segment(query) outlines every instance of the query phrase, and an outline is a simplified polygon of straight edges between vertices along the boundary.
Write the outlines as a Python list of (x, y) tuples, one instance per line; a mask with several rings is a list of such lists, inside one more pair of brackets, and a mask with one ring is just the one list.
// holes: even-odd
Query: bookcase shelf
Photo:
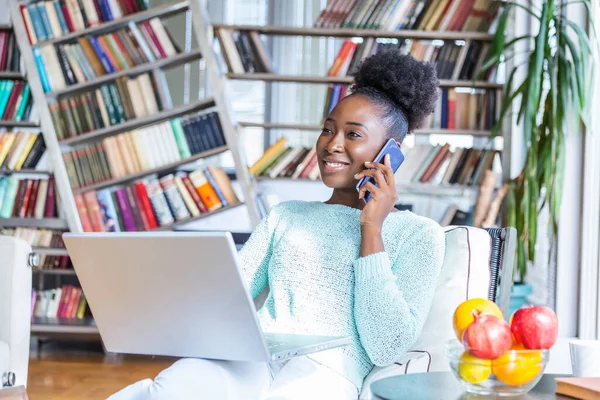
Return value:
[(35, 273), (46, 275), (50, 275), (69, 276), (76, 276), (75, 270), (71, 269), (66, 269), (58, 268), (56, 269), (33, 269), (32, 272)]
[(107, 187), (126, 184), (149, 175), (166, 172), (174, 169), (182, 165), (219, 154), (229, 150), (228, 146), (221, 146), (208, 151), (199, 153), (173, 163), (167, 164), (163, 166), (152, 169), (135, 174), (113, 179), (78, 189), (73, 190), (74, 195), (94, 190), (98, 190)]
[(163, 231), (172, 230), (179, 226), (203, 219), (224, 212), (228, 211), (241, 206), (245, 205), (244, 201), (236, 204), (221, 208), (211, 212), (206, 213), (193, 217), (182, 220), (157, 228), (156, 231)]
[(34, 317), (32, 317), (31, 332), (33, 334), (75, 334), (80, 335), (84, 334), (91, 335), (99, 335), (97, 327), (92, 318), (76, 319)]
[[(398, 193), (409, 193), (433, 195), (448, 196), (454, 196), (471, 195), (477, 193), (479, 189), (477, 186), (463, 185), (458, 184), (450, 185), (440, 185), (417, 183), (411, 183), (409, 184), (397, 184), (396, 187)], [(309, 184), (312, 183), (321, 184), (321, 179), (312, 180), (307, 178), (303, 179), (298, 178), (296, 179), (284, 177), (271, 178), (264, 176), (259, 176), (255, 178), (257, 182), (284, 182), (305, 183)]]
[(70, 138), (58, 141), (60, 144), (71, 145), (78, 145), (94, 141), (145, 126), (154, 124), (190, 113), (196, 111), (207, 109), (214, 106), (214, 99), (211, 98), (190, 104), (159, 112), (159, 113), (142, 118), (133, 119), (125, 122), (102, 129), (89, 132)]
[[(205, 23), (208, 16), (205, 2), (180, 0), (125, 16), (115, 21), (106, 22), (55, 38), (31, 44), (20, 7), (26, 0), (12, 0), (7, 4), (14, 27), (14, 36), (22, 58), (23, 73), (17, 75), (26, 77), (39, 118), (40, 123), (16, 123), (0, 121), (0, 126), (37, 127), (43, 135), (55, 183), (56, 194), (63, 219), (0, 219), (0, 227), (11, 226), (68, 230), (72, 232), (99, 231), (110, 226), (94, 214), (94, 224), (91, 226), (90, 215), (98, 210), (94, 205), (105, 205), (113, 201), (116, 213), (120, 207), (115, 198), (122, 193), (129, 197), (125, 202), (147, 200), (144, 206), (151, 207), (150, 212), (154, 212), (156, 196), (162, 196), (164, 206), (178, 221), (159, 226), (158, 230), (168, 230), (242, 206), (246, 209), (253, 225), (259, 224), (260, 216), (245, 162), (239, 152), (236, 128), (231, 119), (233, 113), (219, 81), (225, 78), (219, 75), (212, 51), (208, 27)], [(165, 52), (151, 47), (150, 52), (158, 50), (162, 57), (142, 57), (142, 61), (128, 62), (130, 68), (110, 74), (88, 74), (84, 76), (91, 79), (65, 80), (74, 84), (49, 93), (44, 90), (46, 81), (41, 82), (48, 67), (38, 69), (39, 54), (60, 44), (79, 45), (78, 38), (108, 34), (131, 25), (150, 21), (144, 28), (153, 43), (155, 18), (163, 18), (185, 13), (185, 28), (175, 37), (164, 31), (175, 50), (184, 48), (183, 53)], [(143, 167), (135, 162), (133, 169), (128, 166), (118, 173), (120, 177), (82, 188), (75, 189), (79, 177), (70, 181), (64, 156), (93, 148), (108, 152), (107, 146), (122, 153), (116, 162), (126, 161), (123, 157), (137, 157), (136, 143), (130, 140), (134, 130), (164, 123), (162, 126), (139, 130), (139, 134), (149, 134), (145, 144), (155, 154), (163, 150), (171, 152), (164, 158), (173, 161), (166, 165), (125, 176), (123, 171), (136, 171)], [(96, 91), (104, 85), (108, 85), (114, 98), (126, 98), (130, 108), (118, 117), (123, 122), (110, 126), (103, 114), (104, 123), (79, 124), (67, 133), (80, 132), (78, 136), (65, 137), (60, 127), (54, 125), (57, 115), (50, 114), (64, 109), (64, 100), (77, 102), (83, 93)], [(167, 196), (172, 200), (194, 193), (196, 178), (215, 167), (211, 185), (232, 190), (221, 195), (232, 205), (182, 220), (184, 213), (168, 209)], [(37, 318), (32, 319), (31, 333), (37, 336), (98, 337), (98, 330), (90, 316), (83, 319)], [(187, 164), (191, 167), (195, 161), (227, 152), (233, 156), (237, 179), (241, 187), (245, 204), (231, 198), (233, 190), (226, 174), (215, 164), (219, 159), (210, 160), (204, 167), (194, 164), (196, 174), (185, 177), (183, 190), (178, 179), (155, 179), (155, 174), (170, 173)], [(204, 65), (200, 68), (208, 77), (201, 85), (208, 84), (211, 98), (190, 95), (196, 82), (187, 70), (182, 76), (185, 105), (175, 100), (175, 108), (171, 104), (171, 91), (175, 88), (163, 73), (166, 69), (193, 63), (202, 58)], [(136, 86), (120, 85), (125, 77), (135, 77), (143, 74), (149, 74), (151, 89), (166, 109), (159, 111), (150, 104), (145, 104), (147, 113), (138, 113), (132, 106), (133, 97), (127, 99)], [(35, 269), (39, 285), (32, 288), (47, 297), (49, 289), (72, 286), (67, 283), (77, 275), (72, 268)], [(60, 257), (61, 267), (68, 254), (65, 249), (35, 247), (34, 251), (45, 257)], [(118, 143), (121, 137), (113, 141), (116, 147), (101, 140), (127, 132), (126, 143)], [(104, 169), (101, 174), (90, 171), (94, 180), (111, 174)], [(90, 110), (74, 110), (89, 119)], [(194, 215), (192, 204), (183, 199), (184, 205)], [(184, 32), (184, 43), (175, 43), (181, 32)], [(200, 210), (203, 198), (192, 199)], [(129, 147), (130, 155), (123, 154), (122, 146)], [(46, 281), (53, 282), (58, 286), (44, 287)], [(136, 225), (136, 229), (153, 229), (154, 225), (141, 227)], [(78, 206), (82, 200), (86, 208), (83, 212)], [(4, 77), (16, 78), (17, 74), (5, 74)], [(53, 69), (53, 73), (65, 73), (62, 69)], [(135, 182), (145, 177), (151, 178), (146, 182)], [(151, 96), (150, 92), (141, 88), (145, 96)], [(172, 124), (167, 122), (177, 118), (182, 119)], [(93, 143), (84, 149), (77, 146)], [(82, 132), (100, 126), (105, 128)], [(178, 97), (179, 93), (173, 93), (173, 101)], [(202, 151), (218, 144), (218, 148)], [(94, 190), (107, 188), (113, 186), (110, 190)], [(135, 115), (147, 115), (139, 119)], [(59, 107), (53, 108), (56, 103), (61, 103)], [(44, 279), (47, 275), (54, 279)], [(109, 217), (116, 219), (116, 214)]]
[(430, 128), (422, 128), (424, 129), (415, 130), (412, 134), (421, 135), (430, 135), (434, 134), (447, 135), (467, 136), (484, 137), (489, 137), (493, 136), (492, 132), (488, 130), (457, 129)]
[(0, 71), (0, 80), (9, 79), (21, 80), (25, 79), (25, 78), (23, 74), (19, 72), (5, 71)]
[(296, 124), (276, 123), (268, 122), (264, 123), (256, 122), (245, 122), (241, 121), (237, 123), (244, 127), (253, 127), (267, 129), (275, 129), (298, 130), (315, 131), (323, 129), (321, 125), (313, 124)]
[(68, 42), (83, 36), (93, 34), (98, 34), (124, 26), (131, 22), (142, 22), (157, 17), (165, 17), (185, 11), (189, 9), (189, 1), (178, 2), (154, 7), (150, 9), (125, 16), (116, 20), (99, 24), (94, 26), (52, 39), (37, 42), (34, 46), (40, 46), (48, 44), (55, 44)]
[(161, 59), (151, 63), (142, 64), (132, 68), (101, 76), (92, 80), (77, 84), (68, 86), (63, 89), (47, 93), (46, 94), (46, 98), (57, 98), (66, 95), (88, 90), (100, 86), (105, 83), (115, 80), (123, 76), (133, 76), (154, 70), (169, 67), (173, 67), (193, 61), (201, 58), (201, 54), (199, 50), (182, 53), (172, 57)]
[(14, 174), (29, 175), (49, 175), (53, 173), (50, 171), (44, 170), (26, 169), (22, 169), (20, 170), (0, 170), (0, 175), (10, 175)]
[[(411, 134), (420, 135), (428, 135), (435, 134), (452, 135), (465, 136), (488, 137), (492, 136), (492, 132), (487, 130), (452, 129), (432, 128), (426, 128), (422, 129), (416, 130)], [(295, 124), (273, 123), (240, 122), (238, 124), (244, 127), (254, 127), (266, 129), (302, 130), (307, 131), (319, 131), (323, 128), (321, 125), (311, 124)]]
[(0, 120), (0, 128), (39, 128), (39, 124), (35, 122), (23, 121), (14, 121)]
[(407, 192), (408, 193), (433, 195), (448, 196), (458, 196), (475, 194), (479, 191), (479, 187), (475, 186), (463, 185), (458, 184), (452, 185), (439, 185), (423, 183), (412, 183), (408, 184), (397, 184), (396, 188), (399, 193)]
[(38, 247), (33, 247), (32, 250), (40, 255), (55, 256), (68, 256), (68, 251), (64, 248), (58, 248)]
[(0, 24), (0, 30), (7, 30), (12, 28), (10, 24)]
[(66, 221), (62, 219), (58, 218), (45, 218), (41, 219), (31, 218), (0, 218), (0, 227), (14, 227), (37, 228), (41, 228), (57, 230), (64, 230), (68, 229)]
[[(351, 84), (354, 78), (350, 76), (339, 77), (335, 76), (311, 76), (289, 75), (282, 75), (271, 73), (244, 73), (242, 74), (228, 73), (227, 78), (234, 80), (246, 80), (272, 82), (310, 83), (315, 84)], [(504, 86), (498, 83), (481, 81), (451, 80), (439, 80), (439, 87), (453, 88), (457, 87), (495, 89), (500, 89)]]
[(244, 31), (254, 31), (259, 33), (268, 35), (291, 36), (332, 37), (350, 38), (355, 37), (394, 38), (432, 40), (436, 39), (443, 40), (468, 40), (491, 41), (493, 36), (484, 32), (436, 31), (406, 30), (388, 31), (369, 29), (344, 29), (297, 27), (271, 26), (237, 25), (214, 24), (212, 28), (217, 29), (223, 28), (226, 29)]

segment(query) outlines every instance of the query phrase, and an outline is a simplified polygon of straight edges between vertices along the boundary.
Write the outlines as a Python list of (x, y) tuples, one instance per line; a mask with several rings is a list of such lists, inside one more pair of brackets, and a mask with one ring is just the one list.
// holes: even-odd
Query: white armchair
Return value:
[(445, 351), (445, 343), (455, 337), (452, 324), (453, 313), (458, 305), (469, 298), (489, 298), (498, 304), (506, 318), (508, 318), (509, 294), (512, 283), (512, 272), (516, 235), (514, 228), (484, 230), (471, 227), (446, 227), (446, 251), (435, 294), (429, 314), (419, 338), (410, 351), (394, 364), (384, 367), (375, 367), (365, 379), (359, 400), (371, 399), (370, 385), (375, 381), (391, 376), (412, 373), (450, 370)]
[(27, 382), (30, 340), (32, 279), (32, 271), (30, 265), (30, 258), (34, 257), (30, 245), (24, 240), (6, 236), (0, 236), (0, 376), (1, 380), (0, 389), (4, 386), (26, 386)]

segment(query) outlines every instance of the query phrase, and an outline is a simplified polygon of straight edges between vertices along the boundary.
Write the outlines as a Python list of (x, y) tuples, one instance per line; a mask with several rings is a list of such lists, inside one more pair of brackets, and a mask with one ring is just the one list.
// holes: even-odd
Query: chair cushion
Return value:
[(412, 349), (429, 352), (431, 359), (431, 364), (428, 371), (446, 371), (450, 370), (445, 351), (445, 345), (447, 341), (455, 338), (452, 322), (454, 312), (459, 304), (470, 298), (487, 298), (490, 285), (490, 275), (489, 266), (491, 250), (491, 238), (485, 230), (471, 227), (454, 227), (446, 227), (446, 251), (432, 305), (420, 336)]
[(471, 227), (453, 226), (445, 228), (446, 252), (431, 307), (421, 333), (411, 352), (404, 355), (394, 364), (386, 367), (375, 367), (365, 379), (360, 399), (370, 399), (370, 383), (385, 377), (411, 373), (434, 371), (450, 371), (446, 355), (445, 346), (447, 341), (455, 338), (452, 322), (454, 311), (459, 304), (468, 299), (478, 297), (487, 298), (490, 284), (490, 273), (489, 268), (491, 249), (491, 237), (485, 230)]

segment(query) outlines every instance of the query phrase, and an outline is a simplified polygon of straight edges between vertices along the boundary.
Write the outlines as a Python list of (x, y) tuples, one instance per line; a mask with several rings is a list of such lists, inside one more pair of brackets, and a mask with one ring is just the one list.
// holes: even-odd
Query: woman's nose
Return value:
[(338, 133), (334, 135), (333, 135), (329, 141), (326, 148), (329, 153), (341, 152), (343, 149), (343, 135), (339, 133)]

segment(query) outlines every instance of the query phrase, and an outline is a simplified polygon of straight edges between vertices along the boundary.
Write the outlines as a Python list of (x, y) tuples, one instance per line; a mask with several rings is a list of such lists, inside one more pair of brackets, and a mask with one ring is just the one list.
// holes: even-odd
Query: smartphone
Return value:
[[(379, 163), (384, 163), (384, 159), (385, 155), (390, 154), (391, 167), (394, 174), (400, 166), (404, 160), (404, 156), (402, 152), (395, 139), (389, 139), (378, 154), (373, 161)], [(376, 187), (377, 185), (375, 181), (372, 177), (363, 177), (358, 183), (356, 187), (357, 191), (360, 191), (360, 189), (366, 182), (371, 181)], [(371, 197), (371, 193), (367, 191), (362, 199), (367, 203)]]

